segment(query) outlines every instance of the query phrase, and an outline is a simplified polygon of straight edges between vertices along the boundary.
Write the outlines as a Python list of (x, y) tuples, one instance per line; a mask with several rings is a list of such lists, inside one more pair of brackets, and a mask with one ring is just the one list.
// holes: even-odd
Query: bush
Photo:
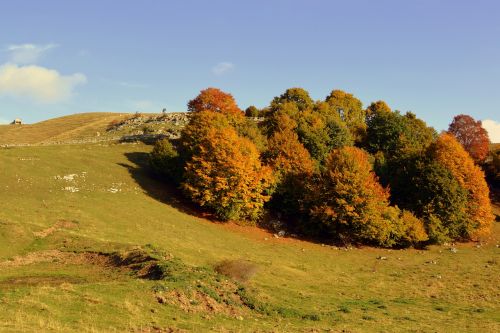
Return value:
[(169, 139), (165, 138), (156, 142), (152, 151), (150, 154), (150, 164), (153, 169), (159, 174), (165, 177), (176, 184), (178, 184), (181, 182), (183, 171), (183, 162), (177, 150), (174, 146)]
[(401, 211), (396, 207), (387, 207), (383, 214), (384, 218), (390, 220), (392, 223), (392, 231), (387, 244), (393, 246), (391, 245), (403, 246), (401, 247), (413, 246), (425, 241), (428, 240), (428, 236), (422, 221), (416, 217), (409, 211), (405, 210)]

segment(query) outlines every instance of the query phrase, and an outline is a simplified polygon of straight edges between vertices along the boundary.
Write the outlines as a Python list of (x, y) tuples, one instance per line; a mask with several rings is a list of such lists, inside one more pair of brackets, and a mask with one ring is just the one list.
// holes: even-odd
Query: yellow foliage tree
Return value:
[(473, 240), (487, 235), (491, 232), (491, 228), (494, 218), (489, 197), (489, 189), (487, 185), (483, 171), (476, 165), (468, 153), (452, 134), (443, 133), (430, 148), (431, 155), (442, 165), (451, 172), (461, 186), (468, 191), (468, 203), (467, 207), (468, 223), (465, 227), (465, 236)]

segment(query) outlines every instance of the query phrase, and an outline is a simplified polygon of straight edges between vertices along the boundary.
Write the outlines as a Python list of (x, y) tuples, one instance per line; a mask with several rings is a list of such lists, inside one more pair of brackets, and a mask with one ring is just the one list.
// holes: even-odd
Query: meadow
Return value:
[[(181, 199), (175, 189), (154, 177), (146, 164), (151, 146), (139, 143), (104, 143), (98, 144), (54, 145), (0, 148), (0, 332), (36, 331), (41, 332), (172, 332), (195, 331), (240, 332), (494, 332), (500, 331), (499, 288), (499, 248), (500, 226), (495, 222), (492, 235), (483, 243), (448, 244), (421, 249), (392, 250), (368, 247), (341, 247), (285, 237), (276, 238), (272, 233), (254, 226), (215, 222), (202, 215)], [(256, 266), (256, 274), (246, 282), (237, 282), (216, 273), (213, 268), (222, 260), (246, 260)], [(153, 278), (139, 270), (154, 259), (162, 269), (161, 278)], [(140, 260), (130, 260), (137, 252)]]

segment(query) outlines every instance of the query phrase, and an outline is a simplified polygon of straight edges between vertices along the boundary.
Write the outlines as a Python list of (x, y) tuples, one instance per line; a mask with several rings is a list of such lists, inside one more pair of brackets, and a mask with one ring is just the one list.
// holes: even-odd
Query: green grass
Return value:
[[(322, 330), (357, 332), (492, 332), (500, 331), (498, 247), (499, 226), (495, 225), (493, 236), (481, 248), (471, 244), (457, 244), (458, 252), (453, 254), (447, 247), (432, 247), (427, 250), (390, 250), (371, 248), (338, 249), (298, 240), (277, 239), (259, 229), (218, 224), (196, 216), (168, 188), (152, 178), (143, 165), (150, 147), (140, 144), (69, 145), (0, 148), (0, 262), (23, 260), (34, 257), (34, 262), (0, 266), (0, 331), (10, 332), (33, 331), (60, 331), (99, 332), (146, 331), (154, 328), (174, 328), (190, 331), (276, 331), (280, 332)], [(53, 258), (37, 261), (37, 255), (52, 250), (74, 253), (128, 251), (136, 247), (156, 254), (161, 259), (166, 278), (161, 280), (140, 279), (130, 271), (84, 263), (74, 263)], [(222, 260), (245, 259), (258, 266), (258, 272), (250, 281), (234, 290), (246, 306), (233, 301), (229, 294), (232, 287), (211, 268)], [(174, 290), (187, 294), (205, 295), (237, 312), (204, 310), (199, 298), (189, 300), (189, 305), (174, 301), (159, 304), (159, 295), (170, 301)], [(376, 260), (382, 255), (388, 260)]]

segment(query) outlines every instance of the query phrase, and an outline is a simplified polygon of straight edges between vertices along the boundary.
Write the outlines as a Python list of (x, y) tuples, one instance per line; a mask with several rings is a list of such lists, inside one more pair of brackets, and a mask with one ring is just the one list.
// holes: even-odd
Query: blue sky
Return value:
[(164, 106), (170, 111), (184, 111), (188, 100), (206, 87), (213, 86), (232, 93), (242, 109), (252, 104), (262, 108), (287, 88), (297, 86), (307, 89), (314, 99), (322, 99), (334, 88), (354, 93), (365, 105), (380, 98), (396, 109), (413, 112), (438, 129), (445, 129), (454, 115), (464, 113), (483, 120), (500, 121), (500, 1), (421, 0), (407, 1), (372, 0), (360, 1), (295, 0), (241, 1), (153, 1), (95, 0), (75, 1), (12, 1), (0, 2), (0, 119), (10, 120), (16, 117), (33, 122), (69, 113), (99, 111), (134, 112), (159, 112)]

